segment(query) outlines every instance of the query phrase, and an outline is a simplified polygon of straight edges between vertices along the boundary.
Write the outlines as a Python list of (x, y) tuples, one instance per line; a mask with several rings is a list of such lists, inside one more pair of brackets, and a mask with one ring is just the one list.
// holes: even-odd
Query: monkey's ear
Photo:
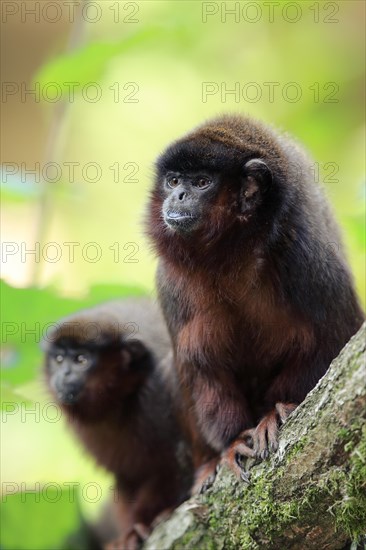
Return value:
[(249, 214), (257, 208), (261, 204), (264, 192), (268, 189), (272, 182), (272, 172), (265, 162), (260, 159), (250, 159), (244, 166), (244, 181), (241, 187), (240, 198), (240, 208), (241, 214)]

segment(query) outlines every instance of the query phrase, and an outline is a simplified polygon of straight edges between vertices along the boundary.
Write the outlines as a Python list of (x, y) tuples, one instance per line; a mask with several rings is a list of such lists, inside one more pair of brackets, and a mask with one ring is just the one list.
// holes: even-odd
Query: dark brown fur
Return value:
[[(273, 413), (281, 423), (286, 418), (277, 411), (290, 411), (301, 402), (325, 372), (331, 361), (360, 326), (364, 317), (357, 299), (336, 224), (321, 189), (312, 181), (310, 160), (293, 141), (258, 122), (239, 116), (224, 116), (204, 124), (169, 147), (158, 160), (156, 181), (149, 206), (148, 231), (160, 259), (157, 280), (160, 301), (174, 343), (175, 363), (181, 385), (185, 418), (195, 445), (195, 462), (197, 467), (227, 448), (242, 431), (255, 426), (263, 419), (254, 435), (254, 453), (265, 457), (268, 447), (275, 449), (277, 433), (273, 434)], [(170, 209), (180, 209), (185, 216), (192, 204), (192, 219), (200, 212), (199, 222), (191, 232), (176, 231), (165, 221)], [(212, 175), (215, 187), (197, 203), (187, 184), (199, 173)], [(265, 186), (258, 171), (250, 171), (250, 161), (259, 160), (271, 176), (269, 185)], [(184, 194), (177, 195), (166, 183), (169, 172), (178, 174)]]
[[(52, 393), (66, 414), (78, 438), (99, 464), (114, 474), (116, 482), (117, 509), (121, 538), (116, 547), (135, 548), (141, 536), (147, 532), (156, 517), (167, 510), (175, 508), (186, 496), (191, 483), (190, 459), (177, 425), (173, 401), (174, 382), (169, 359), (170, 341), (159, 310), (148, 300), (132, 299), (103, 305), (78, 313), (60, 321), (45, 346), (47, 354), (45, 364), (47, 383)], [(53, 379), (50, 356), (60, 348), (90, 350), (96, 359), (96, 363), (87, 374), (83, 388), (75, 402), (67, 403), (59, 395)]]

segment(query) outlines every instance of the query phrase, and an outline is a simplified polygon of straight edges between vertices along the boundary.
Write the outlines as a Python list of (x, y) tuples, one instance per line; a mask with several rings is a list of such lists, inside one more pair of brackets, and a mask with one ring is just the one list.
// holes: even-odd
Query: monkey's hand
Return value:
[(298, 405), (291, 403), (284, 403), (278, 402), (273, 410), (266, 414), (255, 428), (248, 429), (242, 432), (234, 442), (229, 447), (225, 452), (223, 458), (223, 462), (227, 463), (232, 470), (240, 477), (245, 480), (245, 474), (243, 477), (243, 459), (248, 458), (260, 459), (261, 460), (267, 458), (270, 452), (275, 452), (278, 447), (278, 433), (280, 425), (284, 424), (288, 417)]
[(136, 523), (126, 534), (126, 535), (112, 541), (104, 546), (104, 550), (138, 550), (141, 546), (143, 542), (147, 539), (149, 535), (151, 530), (145, 525), (140, 523)]
[(195, 477), (193, 487), (191, 491), (192, 495), (205, 493), (212, 485), (216, 477), (219, 458), (214, 458), (199, 467), (195, 474)]

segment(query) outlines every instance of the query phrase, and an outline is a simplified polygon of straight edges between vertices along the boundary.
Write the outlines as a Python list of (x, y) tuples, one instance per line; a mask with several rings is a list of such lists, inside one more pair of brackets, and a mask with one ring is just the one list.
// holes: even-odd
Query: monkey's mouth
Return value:
[(81, 392), (81, 387), (75, 385), (75, 386), (64, 387), (59, 389), (60, 388), (56, 388), (57, 397), (59, 401), (67, 405), (70, 405), (75, 403), (79, 400)]
[(184, 234), (192, 231), (196, 227), (197, 223), (197, 217), (194, 217), (190, 212), (184, 211), (167, 211), (164, 216), (164, 220), (166, 224), (170, 229)]
[(169, 211), (166, 214), (166, 220), (181, 221), (185, 220), (194, 219), (191, 213), (187, 212)]

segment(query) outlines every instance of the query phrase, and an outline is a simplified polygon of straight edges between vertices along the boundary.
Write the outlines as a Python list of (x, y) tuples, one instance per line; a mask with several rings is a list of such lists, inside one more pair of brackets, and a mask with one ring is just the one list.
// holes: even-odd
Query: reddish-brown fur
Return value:
[[(224, 116), (203, 125), (169, 147), (157, 162), (157, 175), (149, 206), (148, 231), (160, 260), (157, 279), (160, 301), (174, 343), (175, 363), (182, 391), (183, 417), (193, 440), (196, 468), (225, 450), (241, 432), (259, 424), (254, 439), (255, 454), (265, 456), (266, 445), (275, 449), (274, 417), (280, 423), (306, 395), (324, 373), (330, 362), (361, 325), (363, 318), (344, 255), (337, 226), (322, 192), (311, 179), (310, 162), (298, 146), (292, 141), (260, 123), (244, 117)], [(211, 176), (216, 186), (211, 194), (202, 193), (199, 222), (191, 233), (179, 232), (164, 222), (164, 207), (187, 210), (184, 201), (196, 208), (197, 193), (188, 186), (197, 173)], [(258, 173), (245, 170), (253, 159), (258, 159), (272, 177), (266, 188)], [(185, 198), (176, 199), (166, 180), (170, 172), (178, 174)], [(246, 207), (254, 196), (256, 207)], [(335, 244), (330, 255), (329, 243)], [(254, 452), (247, 446), (249, 456)]]

